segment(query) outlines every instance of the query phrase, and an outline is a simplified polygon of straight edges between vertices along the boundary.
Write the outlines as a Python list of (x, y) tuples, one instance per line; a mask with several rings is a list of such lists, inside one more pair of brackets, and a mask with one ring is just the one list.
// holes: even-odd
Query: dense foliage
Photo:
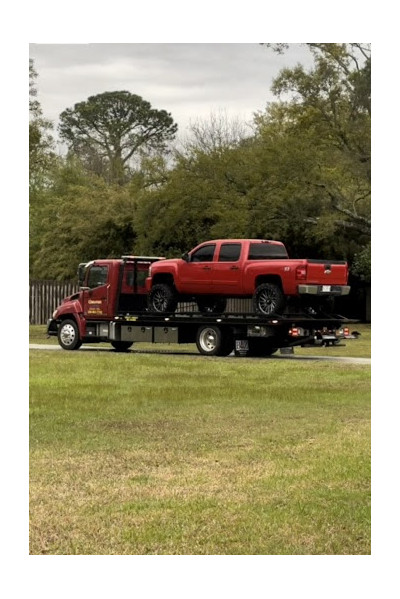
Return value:
[[(36, 73), (30, 64), (31, 250), (31, 277), (64, 279), (75, 276), (77, 263), (99, 257), (115, 257), (125, 253), (149, 253), (176, 256), (204, 240), (219, 237), (254, 237), (282, 239), (293, 257), (323, 257), (348, 259), (358, 277), (370, 280), (370, 109), (370, 50), (367, 44), (308, 44), (314, 59), (312, 68), (307, 71), (301, 65), (280, 71), (272, 85), (276, 100), (262, 113), (255, 114), (251, 135), (239, 122), (212, 115), (207, 123), (199, 121), (192, 126), (191, 137), (172, 151), (170, 143), (177, 130), (169, 113), (153, 109), (148, 102), (127, 92), (105, 92), (65, 110), (60, 117), (60, 134), (69, 146), (68, 156), (56, 159), (52, 152), (49, 123), (44, 120), (35, 96)], [(284, 51), (284, 45), (280, 44), (271, 49), (260, 47), (261, 52)]]

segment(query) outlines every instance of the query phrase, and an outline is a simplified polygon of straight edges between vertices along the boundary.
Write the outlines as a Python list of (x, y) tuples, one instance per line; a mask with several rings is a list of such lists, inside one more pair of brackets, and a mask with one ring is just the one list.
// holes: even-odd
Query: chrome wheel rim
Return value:
[(205, 352), (210, 352), (216, 349), (217, 343), (217, 338), (215, 330), (211, 328), (205, 328), (201, 333), (199, 338), (199, 342), (201, 347)]
[(73, 344), (75, 340), (76, 336), (76, 333), (74, 328), (71, 324), (67, 324), (61, 327), (60, 337), (62, 342), (65, 346), (69, 346)]

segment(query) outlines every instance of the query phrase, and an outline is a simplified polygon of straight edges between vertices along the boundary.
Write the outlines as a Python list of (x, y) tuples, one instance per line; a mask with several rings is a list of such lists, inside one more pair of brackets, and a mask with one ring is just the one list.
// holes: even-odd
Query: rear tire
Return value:
[(266, 339), (258, 338), (248, 339), (249, 346), (248, 356), (261, 357), (269, 356), (273, 354), (278, 350), (273, 345), (270, 340)]
[(124, 352), (128, 351), (131, 346), (132, 346), (133, 342), (115, 341), (111, 341), (111, 344), (114, 349), (118, 352)]
[(256, 313), (266, 316), (268, 316), (281, 313), (285, 305), (285, 297), (281, 289), (277, 284), (271, 283), (263, 283), (256, 288), (253, 297), (253, 305)]
[(234, 345), (233, 337), (227, 330), (222, 333), (219, 327), (211, 325), (200, 326), (197, 332), (196, 339), (196, 344), (199, 351), (202, 355), (217, 356), (227, 356), (233, 351)]
[(76, 322), (72, 319), (63, 320), (58, 329), (58, 340), (59, 344), (63, 349), (68, 350), (77, 350), (83, 344), (79, 336), (79, 330)]
[(153, 286), (149, 294), (148, 303), (148, 307), (151, 312), (162, 313), (175, 312), (178, 301), (176, 291), (168, 284), (164, 283), (160, 283)]

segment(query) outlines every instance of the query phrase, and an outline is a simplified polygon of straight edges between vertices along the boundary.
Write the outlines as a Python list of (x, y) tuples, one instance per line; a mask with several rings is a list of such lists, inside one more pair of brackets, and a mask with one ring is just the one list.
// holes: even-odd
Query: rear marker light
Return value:
[(299, 336), (304, 335), (304, 330), (301, 328), (294, 327), (289, 330), (289, 334), (294, 337), (295, 337)]

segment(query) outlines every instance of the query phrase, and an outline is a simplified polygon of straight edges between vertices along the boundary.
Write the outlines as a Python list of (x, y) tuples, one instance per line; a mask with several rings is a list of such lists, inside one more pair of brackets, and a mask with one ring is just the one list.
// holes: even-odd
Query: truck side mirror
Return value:
[(78, 286), (82, 286), (84, 282), (85, 274), (85, 269), (86, 263), (80, 263), (78, 267), (78, 272), (77, 270), (78, 278)]
[(185, 262), (190, 262), (190, 257), (188, 253), (189, 252), (185, 252), (181, 257)]

